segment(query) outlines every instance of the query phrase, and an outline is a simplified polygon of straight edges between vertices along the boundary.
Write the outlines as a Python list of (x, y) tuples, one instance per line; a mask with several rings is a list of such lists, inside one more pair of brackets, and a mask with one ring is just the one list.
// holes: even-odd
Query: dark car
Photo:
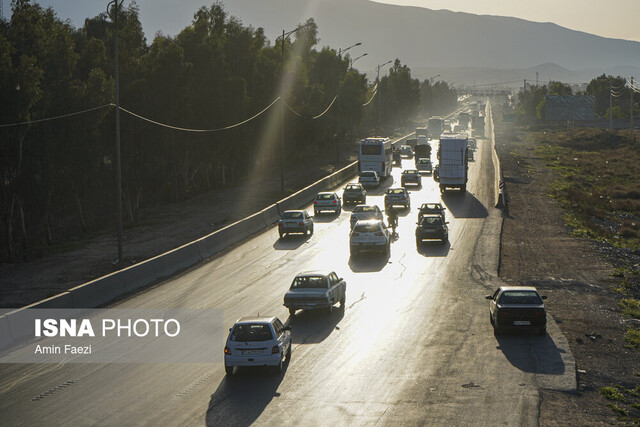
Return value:
[(431, 214), (435, 214), (440, 215), (445, 219), (445, 209), (441, 203), (425, 203), (422, 204), (418, 213), (418, 222), (423, 215)]
[(540, 295), (535, 287), (513, 286), (504, 286), (497, 289), (493, 295), (487, 295), (486, 299), (490, 300), (490, 306), (489, 311), (491, 323), (494, 329), (494, 333), (498, 334), (504, 330), (533, 330), (542, 336), (546, 335), (546, 325), (547, 321), (546, 312), (543, 301), (547, 297)]
[(415, 233), (416, 239), (416, 245), (420, 246), (424, 240), (439, 240), (445, 243), (448, 239), (448, 230), (447, 223), (441, 215), (423, 215), (417, 224)]
[(344, 190), (343, 195), (343, 204), (351, 203), (362, 204), (366, 204), (366, 195), (367, 193), (362, 184), (357, 183), (347, 184)]
[(422, 178), (418, 170), (414, 169), (408, 169), (402, 171), (401, 178), (401, 186), (405, 186), (409, 184), (413, 184), (419, 186), (422, 184), (421, 180)]

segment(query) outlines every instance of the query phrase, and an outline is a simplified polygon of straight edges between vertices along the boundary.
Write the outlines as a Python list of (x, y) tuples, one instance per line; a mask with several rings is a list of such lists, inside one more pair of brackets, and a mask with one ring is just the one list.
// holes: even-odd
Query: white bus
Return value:
[(390, 139), (381, 137), (370, 137), (360, 141), (358, 153), (358, 167), (360, 172), (369, 170), (376, 171), (380, 178), (385, 178), (391, 175), (392, 165), (393, 160), (392, 155), (393, 147)]

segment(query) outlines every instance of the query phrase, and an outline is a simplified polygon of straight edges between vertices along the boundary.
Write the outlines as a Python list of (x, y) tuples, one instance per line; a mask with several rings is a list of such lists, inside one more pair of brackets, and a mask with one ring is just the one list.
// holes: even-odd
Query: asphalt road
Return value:
[[(493, 207), (494, 176), (489, 140), (479, 140), (475, 162), (471, 162), (468, 193), (444, 196), (450, 230), (448, 244), (429, 243), (417, 251), (414, 236), (417, 209), (422, 202), (441, 200), (437, 185), (430, 176), (424, 178), (422, 188), (411, 190), (411, 211), (400, 214), (397, 240), (392, 243), (390, 258), (375, 256), (350, 259), (348, 246), (349, 214), (316, 216), (315, 233), (312, 237), (294, 236), (278, 240), (277, 228), (271, 228), (195, 269), (118, 304), (117, 308), (223, 308), (225, 329), (241, 316), (274, 314), (291, 324), (294, 344), (291, 362), (281, 376), (255, 369), (242, 370), (232, 377), (225, 377), (223, 364), (130, 364), (0, 365), (0, 425), (184, 425), (188, 424), (227, 425), (368, 425), (372, 424), (537, 425), (540, 388), (575, 390), (575, 367), (567, 342), (551, 319), (547, 336), (513, 335), (494, 337), (488, 318), (488, 302), (483, 298), (498, 286), (496, 275), (502, 214)], [(347, 281), (347, 308), (332, 313), (299, 311), (293, 319), (282, 305), (284, 293), (297, 272), (312, 269), (333, 269)], [(384, 188), (399, 184), (400, 168), (394, 168), (394, 178), (369, 193), (368, 202), (382, 206)], [(402, 166), (412, 168), (413, 160), (405, 159)], [(225, 337), (217, 337), (221, 353)]]

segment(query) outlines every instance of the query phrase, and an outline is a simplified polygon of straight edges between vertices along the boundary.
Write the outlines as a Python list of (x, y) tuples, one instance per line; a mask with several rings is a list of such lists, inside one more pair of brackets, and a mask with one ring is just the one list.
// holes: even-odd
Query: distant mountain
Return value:
[[(413, 70), (426, 69), (432, 70), (474, 67), (480, 69), (505, 69), (513, 71), (504, 75), (505, 81), (523, 78), (535, 78), (535, 69), (531, 75), (532, 67), (539, 67), (540, 79), (558, 79), (562, 76), (580, 81), (586, 78), (581, 70), (592, 70), (595, 75), (589, 75), (589, 80), (602, 70), (634, 70), (640, 67), (640, 42), (611, 39), (568, 29), (552, 23), (537, 23), (515, 18), (481, 15), (377, 3), (366, 0), (227, 0), (224, 7), (230, 14), (239, 18), (244, 24), (263, 28), (272, 41), (284, 29), (288, 31), (312, 16), (319, 27), (320, 45), (335, 48), (344, 48), (360, 41), (363, 45), (348, 51), (354, 57), (366, 52), (367, 56), (359, 60), (356, 65), (360, 70), (374, 70), (377, 64), (398, 58)], [(472, 83), (465, 77), (464, 82)]]

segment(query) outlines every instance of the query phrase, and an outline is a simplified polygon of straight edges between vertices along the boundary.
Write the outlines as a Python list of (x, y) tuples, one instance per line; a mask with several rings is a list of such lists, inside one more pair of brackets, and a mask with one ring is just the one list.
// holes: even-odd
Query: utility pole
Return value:
[(121, 156), (120, 147), (120, 118), (119, 114), (120, 110), (118, 59), (118, 18), (119, 8), (124, 0), (113, 0), (108, 4), (107, 11), (109, 15), (109, 6), (113, 4), (114, 15), (112, 18), (115, 25), (114, 41), (115, 53), (115, 123), (116, 141), (115, 154), (116, 184), (117, 228), (117, 233), (118, 257), (115, 264), (119, 267), (122, 267), (124, 262), (123, 255), (123, 233), (122, 210)]
[(360, 41), (344, 49), (340, 48), (338, 58), (339, 62), (338, 73), (338, 82), (336, 99), (337, 103), (337, 109), (336, 148), (336, 165), (339, 165), (340, 161), (340, 141), (341, 137), (340, 126), (341, 104), (340, 91), (341, 81), (341, 77), (340, 68), (342, 64), (342, 53), (354, 47), (362, 45)]
[(613, 97), (612, 88), (612, 83), (610, 80), (610, 94), (609, 113), (609, 128), (612, 129), (613, 129), (612, 113), (612, 101)]
[(630, 131), (632, 135), (633, 133), (633, 123), (634, 103), (634, 94), (633, 77), (634, 76), (630, 77)]
[(381, 64), (376, 67), (377, 69), (377, 95), (378, 99), (377, 101), (378, 113), (377, 134), (376, 136), (380, 136), (381, 123), (381, 94), (380, 79), (379, 74), (380, 68), (392, 62), (391, 60), (383, 64)]

